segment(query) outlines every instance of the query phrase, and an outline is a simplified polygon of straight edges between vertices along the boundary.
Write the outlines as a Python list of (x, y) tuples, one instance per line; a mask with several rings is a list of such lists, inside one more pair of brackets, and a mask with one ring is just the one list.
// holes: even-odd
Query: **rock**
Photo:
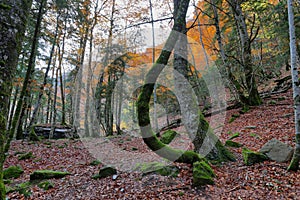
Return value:
[(94, 179), (103, 178), (117, 174), (117, 170), (113, 167), (111, 166), (104, 166), (106, 167), (102, 167), (99, 172), (99, 173), (93, 176), (92, 178)]
[(11, 166), (6, 169), (4, 169), (3, 174), (3, 179), (7, 179), (16, 178), (20, 177), (21, 175), (24, 171), (21, 167), (17, 166)]
[(159, 174), (163, 176), (168, 176), (177, 177), (177, 176), (179, 173), (179, 169), (175, 166), (170, 165), (166, 165), (162, 163), (156, 162), (152, 162), (148, 163), (138, 164), (135, 170), (140, 171), (145, 175), (152, 173)]
[(243, 146), (243, 145), (237, 142), (235, 142), (231, 140), (227, 140), (225, 143), (225, 146), (233, 147), (238, 148), (242, 146)]
[(118, 175), (114, 174), (112, 177), (113, 180), (116, 180), (118, 177)]
[(290, 160), (293, 154), (293, 148), (286, 144), (276, 139), (272, 139), (265, 144), (263, 146), (259, 151), (261, 153), (266, 154), (267, 157), (271, 160), (278, 162), (286, 162)]
[(21, 154), (18, 156), (18, 160), (24, 160), (33, 158), (33, 156), (32, 152), (27, 152), (29, 153)]
[(30, 180), (38, 180), (45, 179), (58, 178), (62, 178), (66, 176), (66, 175), (70, 175), (70, 173), (68, 172), (55, 171), (49, 170), (36, 170), (38, 171), (34, 171), (31, 175), (30, 173)]
[(252, 165), (256, 163), (262, 162), (269, 159), (268, 158), (266, 155), (265, 155), (261, 153), (249, 150), (250, 149), (243, 148), (242, 153), (244, 161), (245, 164), (248, 165)]
[(229, 140), (231, 140), (240, 136), (240, 134), (241, 133), (237, 132), (233, 134), (229, 137)]
[(94, 160), (91, 162), (90, 163), (91, 166), (96, 166), (101, 164), (101, 161), (97, 160)]
[(40, 182), (38, 185), (38, 187), (43, 188), (41, 189), (47, 190), (54, 187), (54, 184), (52, 182), (48, 181), (42, 181), (44, 182)]
[(256, 129), (256, 126), (245, 126), (244, 129)]
[(193, 186), (197, 187), (202, 186), (209, 184), (211, 185), (214, 184), (213, 177), (214, 179), (215, 175), (211, 167), (204, 161), (198, 161), (193, 164)]
[(162, 135), (160, 139), (161, 142), (165, 144), (169, 144), (175, 137), (178, 133), (176, 131), (170, 130), (166, 130), (168, 131), (165, 131)]

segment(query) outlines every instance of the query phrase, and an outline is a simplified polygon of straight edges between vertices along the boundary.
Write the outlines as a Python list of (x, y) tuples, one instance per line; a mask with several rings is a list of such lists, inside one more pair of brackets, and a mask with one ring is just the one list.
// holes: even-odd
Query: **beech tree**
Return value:
[(300, 92), (298, 71), (297, 58), (298, 58), (296, 46), (296, 38), (295, 31), (294, 18), (293, 5), (293, 1), (291, 0), (287, 0), (288, 10), (289, 29), (290, 47), (291, 72), (292, 76), (293, 95), (294, 103), (295, 123), (296, 143), (293, 157), (291, 162), (288, 168), (288, 170), (292, 170), (296, 171), (299, 169), (300, 155)]
[(3, 166), (5, 159), (5, 153), (9, 148), (10, 144), (9, 136), (9, 132), (7, 129), (7, 123), (8, 109), (9, 101), (12, 89), (12, 82), (14, 78), (15, 72), (17, 67), (18, 57), (21, 50), (21, 46), (25, 31), (26, 27), (27, 17), (31, 8), (32, 0), (17, 0), (13, 1), (5, 0), (0, 3), (0, 72), (0, 199), (4, 200), (6, 195), (5, 188), (3, 181)]
[[(193, 164), (194, 162), (202, 160), (202, 158), (199, 154), (192, 151), (175, 150), (161, 142), (153, 131), (150, 123), (149, 110), (149, 104), (156, 80), (161, 72), (167, 64), (171, 54), (180, 36), (178, 33), (185, 31), (185, 21), (187, 9), (189, 4), (189, 0), (182, 0), (175, 3), (176, 9), (175, 7), (176, 12), (174, 14), (174, 24), (171, 32), (157, 60), (145, 77), (145, 82), (141, 89), (137, 102), (138, 116), (138, 121), (143, 139), (149, 148), (159, 155), (172, 161), (189, 163)], [(199, 126), (196, 135), (196, 142), (199, 146), (196, 149), (203, 144), (203, 140), (207, 133), (211, 139), (214, 141), (216, 145), (214, 149), (218, 151), (211, 151), (208, 158), (221, 161), (234, 160), (232, 155), (221, 143), (215, 136), (201, 113), (199, 113)], [(179, 65), (177, 69), (184, 77), (184, 71), (186, 70), (186, 66), (181, 69)], [(177, 58), (179, 62), (183, 61), (178, 56)], [(204, 144), (205, 145), (211, 145), (210, 141), (209, 144)]]

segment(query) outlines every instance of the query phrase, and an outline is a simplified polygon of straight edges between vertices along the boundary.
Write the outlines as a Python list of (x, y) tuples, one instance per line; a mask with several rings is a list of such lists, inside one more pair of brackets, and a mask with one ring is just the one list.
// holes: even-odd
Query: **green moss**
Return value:
[(19, 166), (10, 166), (10, 167), (4, 170), (3, 173), (3, 178), (6, 179), (17, 178), (21, 176), (21, 174), (25, 171)]
[(42, 181), (44, 182), (40, 182), (38, 185), (38, 187), (43, 188), (41, 189), (47, 190), (54, 187), (54, 184), (52, 182), (48, 181)]
[(251, 108), (247, 105), (244, 105), (242, 109), (241, 108), (240, 113), (245, 114), (243, 113), (247, 113), (250, 109)]
[(31, 183), (29, 182), (23, 182), (25, 183), (18, 184), (15, 189), (15, 191), (18, 191), (21, 195), (22, 193), (25, 197), (29, 197), (31, 194), (32, 193), (30, 187), (31, 187)]
[(162, 143), (167, 144), (171, 143), (172, 140), (176, 137), (177, 133), (177, 132), (172, 130), (168, 130), (164, 132), (161, 137), (160, 140)]
[(37, 136), (34, 130), (34, 126), (33, 125), (30, 129), (29, 135), (29, 139), (32, 141), (41, 141), (41, 138)]
[(11, 7), (11, 6), (3, 3), (0, 3), (0, 9), (9, 9), (10, 11)]
[(95, 166), (102, 164), (101, 163), (101, 161), (97, 160), (93, 160), (90, 164), (90, 165)]
[(234, 147), (238, 148), (242, 146), (243, 146), (243, 145), (237, 142), (235, 142), (231, 140), (227, 140), (225, 143), (225, 146)]
[(179, 191), (178, 195), (181, 196), (185, 195), (184, 194), (184, 192), (183, 191)]
[(199, 161), (201, 162), (195, 162), (193, 165), (193, 185), (196, 187), (203, 186), (209, 184), (211, 185), (214, 184), (213, 177), (214, 179), (215, 175), (211, 167), (204, 161)]
[(228, 122), (229, 123), (231, 123), (237, 118), (231, 117)]
[(0, 183), (0, 188), (1, 194), (0, 198), (4, 200), (5, 198), (6, 200), (6, 195), (4, 194), (8, 193), (9, 189), (9, 187), (4, 185), (4, 184), (1, 180)]
[[(1, 186), (0, 185), (1, 189), (0, 187), (1, 190), (5, 189), (5, 193), (7, 194), (15, 191), (16, 190), (12, 187), (7, 185), (5, 185), (4, 188)], [(7, 199), (5, 197), (1, 199)]]
[(246, 148), (243, 148), (242, 152), (244, 163), (247, 165), (252, 165), (256, 163), (262, 162), (266, 160), (268, 160), (267, 156), (263, 154), (258, 152), (252, 151)]
[(164, 164), (157, 162), (153, 162), (149, 163), (137, 164), (136, 168), (134, 169), (140, 171), (145, 175), (150, 173), (154, 173), (159, 174), (163, 176), (168, 176), (177, 177), (179, 173), (179, 169), (175, 166), (164, 165)]
[(9, 179), (5, 179), (3, 180), (4, 184), (11, 184), (12, 182), (13, 181)]
[(233, 114), (229, 120), (229, 123), (231, 123), (237, 118), (241, 116), (238, 114)]
[(16, 156), (22, 154), (26, 154), (26, 152), (22, 152), (18, 151), (19, 152), (15, 152), (14, 155)]
[(23, 196), (28, 197), (30, 196), (32, 192), (31, 191), (31, 186), (30, 182), (23, 182), (25, 183), (17, 184), (15, 187), (5, 186), (6, 192), (6, 194), (13, 192), (20, 192), (18, 193), (25, 195)]
[(131, 150), (133, 151), (137, 151), (139, 149), (135, 147), (132, 147)]
[(33, 156), (32, 152), (27, 152), (29, 153), (22, 154), (18, 156), (18, 160), (25, 160), (33, 158)]
[(237, 132), (233, 134), (229, 137), (229, 140), (231, 140), (240, 136), (240, 134), (241, 133)]
[(117, 170), (114, 167), (110, 166), (104, 166), (106, 167), (102, 167), (99, 172), (99, 173), (93, 176), (92, 178), (95, 179), (101, 178), (105, 178), (109, 176), (111, 176), (117, 174)]
[(179, 151), (178, 153), (182, 154), (181, 155), (176, 161), (176, 162), (180, 162), (184, 163), (193, 164), (195, 162), (205, 160), (205, 158), (201, 156), (197, 153), (196, 153), (193, 151)]
[(240, 118), (240, 114), (235, 113), (231, 115), (233, 116), (232, 117), (238, 118), (239, 116)]
[(249, 136), (254, 137), (258, 139), (262, 138), (261, 137), (255, 133), (250, 133)]
[(274, 100), (272, 100), (267, 103), (270, 105), (276, 105), (278, 103)]
[(62, 178), (66, 176), (66, 175), (70, 175), (70, 173), (68, 172), (55, 171), (49, 170), (36, 170), (38, 171), (34, 171), (31, 175), (30, 173), (30, 180), (40, 180), (45, 179), (58, 178)]

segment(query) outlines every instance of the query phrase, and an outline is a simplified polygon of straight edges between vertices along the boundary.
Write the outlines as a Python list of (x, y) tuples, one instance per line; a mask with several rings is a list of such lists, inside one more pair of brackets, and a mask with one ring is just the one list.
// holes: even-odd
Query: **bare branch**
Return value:
[(174, 18), (172, 17), (166, 17), (168, 18), (164, 18), (148, 21), (139, 23), (131, 25), (130, 25), (124, 28), (126, 29), (139, 26), (141, 25), (154, 23), (157, 22), (168, 20), (172, 20)]

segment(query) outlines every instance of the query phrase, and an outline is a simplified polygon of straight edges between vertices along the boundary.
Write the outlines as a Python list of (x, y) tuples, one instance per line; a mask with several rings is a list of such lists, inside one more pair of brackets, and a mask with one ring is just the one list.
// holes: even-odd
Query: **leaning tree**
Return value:
[[(203, 161), (204, 157), (193, 151), (186, 151), (174, 149), (160, 141), (152, 129), (150, 122), (149, 109), (149, 104), (154, 88), (155, 83), (159, 75), (167, 64), (172, 52), (174, 49), (177, 42), (182, 35), (181, 33), (185, 31), (185, 23), (187, 8), (188, 10), (189, 0), (180, 0), (174, 16), (174, 24), (171, 32), (157, 60), (147, 74), (145, 78), (145, 82), (140, 92), (137, 103), (138, 117), (138, 121), (141, 131), (142, 136), (144, 141), (150, 149), (159, 155), (171, 161), (189, 163), (193, 164), (198, 161)], [(210, 146), (208, 147), (212, 150), (206, 154), (206, 158), (217, 161), (223, 161), (234, 160), (233, 156), (221, 143), (213, 132), (208, 123), (200, 111), (195, 119), (199, 120), (194, 142), (195, 149), (199, 150), (201, 145)], [(206, 140), (207, 144), (204, 144), (205, 137), (210, 139)], [(176, 69), (180, 72), (182, 70)]]

